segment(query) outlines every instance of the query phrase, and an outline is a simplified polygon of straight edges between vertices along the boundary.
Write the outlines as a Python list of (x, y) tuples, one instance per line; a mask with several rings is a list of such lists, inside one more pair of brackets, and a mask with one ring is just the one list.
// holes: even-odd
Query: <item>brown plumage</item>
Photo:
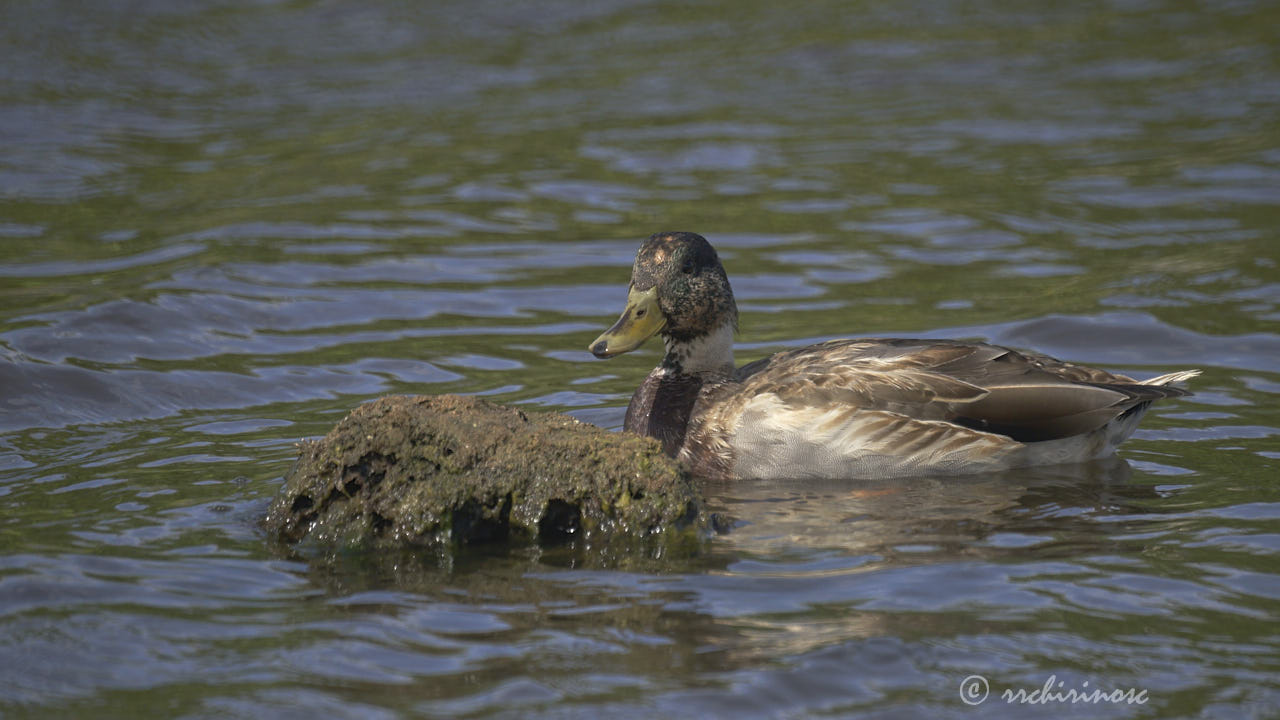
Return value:
[(591, 346), (603, 358), (633, 349), (651, 334), (662, 333), (668, 352), (637, 390), (626, 413), (625, 429), (659, 438), (668, 453), (686, 460), (702, 475), (717, 476), (788, 477), (848, 477), (993, 471), (1020, 466), (1082, 461), (1110, 454), (1131, 433), (1152, 401), (1188, 394), (1170, 384), (1193, 378), (1199, 371), (1184, 371), (1141, 382), (1128, 377), (994, 345), (944, 340), (880, 339), (836, 340), (778, 353), (733, 370), (732, 333), (738, 317), (727, 278), (712, 247), (694, 233), (658, 233), (641, 248), (633, 271), (632, 300), (619, 322)]

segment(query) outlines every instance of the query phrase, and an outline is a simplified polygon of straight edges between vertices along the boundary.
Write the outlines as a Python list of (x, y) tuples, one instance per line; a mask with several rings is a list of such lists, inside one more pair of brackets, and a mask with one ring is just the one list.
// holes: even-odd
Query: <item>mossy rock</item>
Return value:
[(527, 412), (473, 397), (445, 395), (385, 397), (356, 408), (322, 439), (301, 443), (299, 457), (262, 524), (280, 540), (344, 546), (441, 545), (503, 540), (592, 541), (620, 538), (697, 538), (706, 526), (699, 491), (685, 468), (664, 455), (657, 441), (626, 433), (611, 433), (562, 414)]

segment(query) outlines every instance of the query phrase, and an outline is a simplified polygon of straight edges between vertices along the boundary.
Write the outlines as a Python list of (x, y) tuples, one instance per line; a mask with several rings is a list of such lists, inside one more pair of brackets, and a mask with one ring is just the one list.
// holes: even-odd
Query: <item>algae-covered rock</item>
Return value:
[(529, 413), (470, 396), (385, 397), (355, 409), (321, 440), (302, 442), (299, 457), (263, 522), (267, 530), (290, 543), (306, 539), (326, 544), (374, 546), (484, 541), (511, 537), (533, 539), (640, 537), (694, 533), (703, 525), (700, 496), (687, 470), (664, 455), (657, 441), (625, 433), (611, 433), (561, 414)]

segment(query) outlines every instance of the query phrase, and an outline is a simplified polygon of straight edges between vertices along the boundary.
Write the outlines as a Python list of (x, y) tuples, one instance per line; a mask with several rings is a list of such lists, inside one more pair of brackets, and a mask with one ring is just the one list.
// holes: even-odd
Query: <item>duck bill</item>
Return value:
[(641, 291), (634, 288), (630, 290), (626, 307), (617, 322), (600, 336), (590, 345), (589, 350), (598, 358), (610, 358), (636, 349), (665, 326), (666, 320), (658, 305), (656, 286), (645, 291)]

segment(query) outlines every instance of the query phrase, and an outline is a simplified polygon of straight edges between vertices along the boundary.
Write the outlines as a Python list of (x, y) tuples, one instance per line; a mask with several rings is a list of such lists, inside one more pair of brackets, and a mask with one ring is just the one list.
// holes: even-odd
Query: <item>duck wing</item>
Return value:
[(1128, 377), (994, 345), (953, 341), (897, 339), (835, 340), (780, 353), (741, 367), (735, 375), (747, 397), (771, 396), (788, 408), (854, 408), (885, 411), (913, 419), (942, 421), (967, 428), (1004, 435), (1023, 443), (1082, 435), (1103, 426), (1129, 409), (1160, 398), (1186, 394), (1177, 388), (1141, 383)]

